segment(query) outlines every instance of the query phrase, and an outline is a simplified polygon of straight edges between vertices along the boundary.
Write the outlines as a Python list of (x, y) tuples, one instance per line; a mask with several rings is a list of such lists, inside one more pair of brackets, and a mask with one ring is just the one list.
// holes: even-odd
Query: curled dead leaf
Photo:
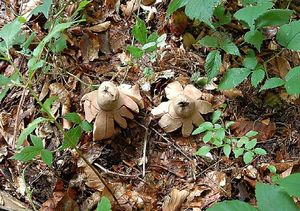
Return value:
[(94, 124), (93, 137), (94, 141), (96, 141), (112, 137), (116, 133), (115, 128), (114, 121), (122, 128), (127, 128), (127, 123), (126, 118), (133, 119), (133, 115), (132, 112), (139, 113), (139, 104), (141, 108), (143, 107), (142, 98), (140, 94), (138, 86), (129, 87), (125, 85), (122, 85), (118, 87), (112, 82), (106, 81), (101, 84), (98, 90), (86, 94), (82, 97), (81, 101), (83, 101), (85, 114), (85, 119), (90, 122), (96, 119)]
[(182, 85), (178, 81), (174, 81), (166, 86), (165, 91), (166, 95), (169, 100), (168, 102), (163, 102), (158, 106), (151, 111), (152, 115), (156, 118), (162, 117), (159, 121), (159, 125), (163, 128), (165, 132), (171, 132), (176, 130), (182, 127), (182, 133), (184, 137), (188, 137), (192, 133), (193, 129), (193, 125), (197, 126), (205, 121), (201, 115), (202, 114), (206, 114), (213, 111), (212, 109), (212, 105), (208, 102), (200, 99), (202, 95), (202, 92), (192, 85), (188, 85), (183, 89)]

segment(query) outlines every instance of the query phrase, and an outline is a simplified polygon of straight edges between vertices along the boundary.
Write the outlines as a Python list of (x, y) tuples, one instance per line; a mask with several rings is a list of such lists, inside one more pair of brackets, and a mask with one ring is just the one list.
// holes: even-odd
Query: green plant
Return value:
[(255, 147), (258, 139), (252, 138), (258, 134), (256, 131), (250, 131), (243, 136), (238, 138), (232, 136), (230, 130), (230, 126), (235, 122), (229, 122), (224, 125), (216, 123), (221, 120), (221, 112), (222, 111), (218, 110), (213, 113), (211, 122), (206, 122), (202, 123), (199, 127), (194, 130), (193, 135), (195, 135), (203, 133), (204, 135), (202, 139), (206, 145), (199, 148), (195, 155), (201, 156), (205, 156), (213, 149), (222, 149), (225, 156), (230, 157), (230, 154), (233, 153), (235, 158), (237, 158), (243, 155), (243, 160), (245, 164), (251, 163), (255, 155), (264, 155), (267, 153), (264, 149)]
[[(137, 15), (136, 17), (136, 23), (131, 31), (134, 37), (138, 42), (138, 47), (134, 46), (136, 45), (131, 45), (127, 47), (128, 52), (136, 59), (139, 59), (144, 56), (142, 55), (154, 53), (157, 49), (158, 48), (164, 45), (166, 37), (166, 33), (160, 36), (158, 36), (157, 32), (154, 32), (148, 36), (148, 31), (146, 27), (146, 25)], [(153, 55), (149, 57), (152, 57), (156, 58)]]
[(109, 200), (106, 196), (103, 196), (99, 202), (98, 202), (97, 206), (96, 211), (111, 211), (111, 204)]
[[(251, 83), (256, 88), (265, 78), (265, 73), (267, 70), (267, 64), (276, 57), (280, 55), (284, 49), (295, 50), (300, 50), (300, 46), (299, 42), (300, 36), (300, 20), (291, 20), (293, 11), (285, 8), (274, 8), (274, 1), (270, 0), (265, 1), (259, 0), (247, 0), (241, 1), (243, 7), (237, 11), (233, 16), (238, 22), (240, 22), (245, 30), (243, 36), (245, 42), (238, 46), (233, 43), (230, 38), (231, 36), (229, 32), (217, 31), (219, 26), (229, 24), (232, 20), (231, 15), (226, 9), (222, 2), (217, 0), (208, 0), (203, 2), (195, 0), (191, 1), (185, 0), (173, 0), (170, 4), (167, 11), (167, 16), (170, 16), (173, 12), (182, 7), (185, 7), (185, 13), (192, 19), (196, 19), (202, 21), (214, 30), (213, 34), (206, 36), (198, 42), (205, 47), (216, 48), (207, 55), (205, 66), (205, 70), (208, 78), (208, 82), (213, 78), (218, 75), (221, 65), (221, 55), (220, 48), (227, 53), (236, 56), (240, 56), (239, 49), (245, 43), (251, 45), (257, 49), (257, 51), (261, 51), (261, 47), (265, 38), (262, 31), (266, 27), (281, 27), (276, 35), (276, 41), (282, 48), (273, 56), (262, 64), (257, 64), (254, 51), (246, 56), (243, 63), (244, 67), (231, 68), (226, 71), (219, 85), (220, 90), (233, 88), (239, 85), (251, 75)], [(260, 89), (261, 91), (282, 86), (285, 88), (287, 93), (291, 95), (300, 93), (300, 80), (299, 67), (294, 67), (287, 75), (284, 79), (278, 77), (268, 78)], [(253, 59), (248, 63), (245, 61)]]
[(234, 200), (219, 202), (210, 208), (207, 209), (207, 211), (241, 211), (239, 210), (248, 211), (280, 211), (284, 210), (293, 211), (298, 211), (299, 209), (293, 200), (291, 196), (300, 197), (300, 174), (296, 173), (289, 176), (285, 178), (280, 178), (276, 183), (279, 185), (271, 185), (258, 182), (256, 185), (255, 193), (257, 202), (257, 208), (254, 207), (244, 202), (238, 200)]

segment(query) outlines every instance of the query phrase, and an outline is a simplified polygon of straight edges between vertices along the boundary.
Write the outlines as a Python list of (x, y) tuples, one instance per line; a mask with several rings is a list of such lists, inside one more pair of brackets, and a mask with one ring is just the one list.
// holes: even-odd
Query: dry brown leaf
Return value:
[(107, 21), (102, 23), (89, 27), (89, 28), (91, 31), (100, 33), (101, 32), (105, 31), (110, 27), (111, 23), (110, 21)]
[(236, 88), (232, 88), (234, 89), (224, 90), (223, 89), (222, 94), (231, 99), (234, 99), (238, 97), (243, 97), (243, 95), (242, 91)]
[(84, 33), (80, 41), (79, 40), (79, 45), (83, 59), (84, 62), (87, 63), (94, 60), (99, 58), (98, 51), (99, 53), (100, 48), (99, 37), (90, 32), (86, 32), (88, 33)]
[(186, 199), (188, 197), (189, 193), (187, 190), (181, 190), (181, 191), (177, 189), (173, 189), (168, 198), (163, 202), (162, 209), (164, 211), (175, 211), (180, 210), (183, 203)]
[(182, 85), (178, 81), (174, 81), (166, 86), (165, 91), (166, 95), (169, 100), (168, 102), (163, 102), (158, 106), (152, 109), (151, 114), (156, 118), (162, 117), (159, 121), (159, 125), (163, 128), (165, 132), (171, 132), (176, 130), (182, 126), (182, 133), (184, 137), (188, 137), (192, 132), (194, 127), (193, 125), (197, 126), (205, 121), (204, 120), (201, 114), (205, 114), (213, 111), (212, 106), (209, 102), (203, 100), (199, 100), (203, 93), (192, 85), (188, 85), (183, 89)]
[(274, 73), (278, 75), (282, 78), (284, 78), (287, 73), (288, 73), (291, 68), (291, 67), (288, 61), (283, 57), (277, 57), (271, 61), (272, 69), (274, 72)]
[(259, 142), (264, 142), (271, 138), (274, 134), (276, 129), (276, 127), (275, 123), (272, 123), (272, 122), (267, 125), (263, 123), (258, 121), (238, 120), (231, 126), (231, 130), (232, 130), (235, 136), (240, 137), (244, 135), (248, 132), (252, 130), (257, 131), (258, 133), (258, 135), (256, 137)]
[(121, 5), (121, 9), (125, 15), (126, 16), (131, 16), (133, 12), (134, 13), (140, 6), (140, 1), (138, 0), (130, 0), (126, 2), (126, 5), (121, 4), (123, 5)]
[(169, 24), (168, 23), (171, 33), (175, 35), (175, 36), (179, 36), (183, 34), (188, 24), (188, 19), (184, 12), (185, 11), (177, 11), (173, 13), (170, 19)]
[(83, 96), (81, 100), (84, 103), (85, 119), (90, 122), (95, 118), (96, 118), (94, 125), (93, 135), (93, 139), (96, 141), (112, 137), (116, 133), (115, 128), (114, 121), (122, 128), (127, 128), (127, 123), (125, 118), (133, 119), (133, 115), (131, 111), (138, 113), (139, 111), (138, 103), (143, 107), (142, 98), (139, 91), (138, 86), (129, 87), (125, 85), (122, 85), (122, 88), (115, 85), (111, 82), (107, 81), (101, 84), (98, 90), (90, 92)]

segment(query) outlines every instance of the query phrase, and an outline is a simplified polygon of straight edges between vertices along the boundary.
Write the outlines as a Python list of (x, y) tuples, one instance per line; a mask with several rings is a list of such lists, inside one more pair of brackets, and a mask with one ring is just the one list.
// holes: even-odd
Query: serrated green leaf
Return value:
[(31, 13), (33, 15), (37, 15), (39, 13), (43, 13), (46, 19), (47, 19), (49, 18), (49, 14), (52, 3), (52, 0), (45, 0), (41, 2), (43, 3), (42, 4), (33, 9)]
[(251, 5), (255, 5), (267, 2), (271, 2), (274, 0), (241, 0), (241, 4), (244, 6)]
[(135, 39), (141, 43), (143, 45), (147, 43), (147, 29), (145, 24), (137, 15), (136, 18), (136, 23), (133, 28), (132, 30), (132, 34), (133, 34)]
[(46, 149), (43, 149), (41, 152), (41, 158), (45, 164), (46, 164), (50, 167), (51, 167), (53, 159), (53, 155), (52, 152)]
[(47, 98), (43, 104), (43, 106), (41, 110), (41, 111), (46, 112), (49, 116), (50, 114), (52, 118), (55, 118), (53, 113), (51, 109), (51, 107), (53, 104), (58, 98), (57, 96), (53, 96), (48, 98)]
[(299, 209), (295, 204), (293, 200), (288, 194), (287, 192), (283, 191), (281, 187), (276, 186), (267, 184), (259, 183), (259, 181), (256, 185), (255, 193), (259, 210), (264, 211), (299, 211)]
[(237, 158), (243, 154), (244, 152), (244, 148), (237, 148), (233, 150), (233, 151), (235, 158)]
[(234, 14), (234, 17), (238, 20), (245, 22), (251, 30), (251, 31), (255, 30), (255, 20), (273, 6), (273, 3), (269, 2), (265, 2), (267, 3), (263, 3), (256, 6), (249, 6), (239, 10)]
[(280, 185), (280, 186), (284, 188), (286, 192), (292, 196), (300, 197), (300, 173), (295, 173), (283, 178), (276, 182)]
[(290, 19), (293, 12), (292, 10), (284, 9), (273, 9), (266, 12), (256, 19), (255, 24), (258, 29), (268, 26), (280, 26), (289, 22), (289, 18)]
[(220, 52), (217, 50), (212, 50), (208, 55), (206, 59), (205, 66), (204, 65), (207, 76), (209, 81), (213, 78), (218, 75), (221, 65), (222, 64)]
[(287, 93), (291, 95), (298, 94), (300, 93), (300, 75), (298, 76), (293, 78), (287, 81), (284, 85), (285, 89), (286, 89)]
[(217, 129), (215, 132), (215, 138), (221, 141), (225, 138), (225, 129), (223, 128), (219, 128), (221, 129)]
[(168, 6), (167, 13), (167, 17), (168, 17), (174, 12), (180, 8), (184, 6), (188, 3), (189, 0), (173, 0)]
[(0, 95), (0, 103), (2, 101), (7, 94), (9, 90), (9, 88), (5, 88), (1, 90)]
[(224, 40), (221, 40), (220, 44), (220, 48), (224, 50), (227, 53), (233, 55), (240, 56), (240, 53), (238, 48), (237, 47), (231, 40), (227, 39), (222, 39)]
[(223, 151), (226, 156), (229, 157), (231, 152), (231, 146), (227, 144), (225, 144), (223, 148)]
[(300, 37), (300, 20), (296, 21), (294, 21), (288, 24), (281, 26), (276, 36), (276, 38), (279, 44), (291, 50), (300, 50), (300, 41), (299, 43)]
[(4, 41), (6, 50), (7, 52), (9, 48), (11, 48), (14, 43), (14, 41), (19, 33), (23, 24), (16, 18), (15, 20), (10, 23), (4, 25), (0, 30), (0, 39), (1, 37)]
[(256, 136), (258, 133), (259, 132), (255, 131), (252, 130), (248, 132), (245, 134), (245, 136), (250, 137)]
[(109, 200), (106, 196), (102, 196), (101, 200), (98, 202), (97, 206), (96, 211), (111, 211), (111, 204)]
[(79, 115), (75, 112), (71, 112), (71, 113), (66, 114), (63, 118), (71, 122), (78, 124), (80, 124), (82, 121)]
[(237, 86), (245, 80), (251, 72), (251, 70), (247, 68), (232, 68), (228, 70), (227, 71), (224, 75), (218, 87), (220, 90), (231, 89)]
[(135, 58), (138, 59), (142, 57), (143, 55), (143, 50), (137, 47), (130, 45), (132, 46), (128, 46), (127, 49), (130, 54)]
[(41, 124), (39, 123), (49, 120), (47, 119), (42, 117), (38, 117), (38, 118), (34, 120), (30, 123), (28, 125), (21, 133), (19, 136), (18, 140), (17, 138), (16, 148), (18, 148), (22, 145), (24, 141), (27, 137), (30, 134), (37, 128), (38, 124)]
[(0, 86), (4, 86), (12, 83), (11, 79), (10, 79), (7, 77), (1, 74), (0, 75)]
[(261, 91), (274, 88), (281, 86), (285, 84), (285, 81), (280, 78), (276, 77), (272, 78), (271, 78), (267, 80), (266, 80), (265, 84), (261, 87), (260, 91)]
[(264, 37), (261, 31), (255, 30), (251, 31), (248, 31), (244, 36), (245, 42), (246, 42), (252, 45), (260, 52), (260, 49), (264, 39)]
[(41, 138), (38, 137), (34, 135), (30, 134), (30, 138), (31, 140), (34, 145), (35, 146), (41, 148), (43, 148), (43, 143), (41, 139)]
[(159, 36), (158, 36), (157, 32), (154, 32), (150, 34), (147, 39), (147, 43), (154, 42), (156, 42), (157, 41)]
[(58, 39), (54, 41), (53, 45), (49, 46), (52, 52), (55, 53), (59, 53), (63, 51), (63, 50), (67, 48), (67, 38), (63, 35), (61, 35)]
[(216, 123), (220, 118), (222, 114), (222, 111), (221, 110), (217, 110), (213, 112), (212, 117), (212, 123)]
[(245, 164), (248, 164), (252, 162), (254, 157), (254, 153), (250, 151), (246, 152), (243, 156), (243, 160)]
[(78, 143), (82, 133), (82, 130), (80, 126), (76, 126), (76, 127), (69, 130), (64, 134), (64, 140), (61, 147), (61, 150), (68, 148), (75, 148)]
[(198, 149), (198, 150), (195, 154), (195, 155), (202, 156), (206, 156), (207, 154), (208, 153), (209, 153), (212, 148), (209, 146), (202, 146), (202, 147)]
[(214, 8), (220, 4), (221, 4), (222, 1), (220, 0), (189, 0), (185, 8), (185, 12), (188, 17), (192, 19), (197, 19), (205, 23), (209, 26), (213, 28), (215, 28), (214, 27), (211, 22), (211, 19), (213, 15)]
[(244, 67), (245, 67), (252, 70), (255, 69), (256, 65), (257, 67), (258, 62), (256, 58), (255, 52), (254, 52), (251, 48), (248, 52), (246, 57), (244, 58), (243, 63)]
[(265, 77), (265, 71), (262, 69), (256, 69), (252, 72), (251, 77), (251, 82), (252, 86), (256, 88), (258, 85), (258, 84), (262, 82)]
[(208, 35), (204, 37), (200, 40), (199, 41), (200, 44), (206, 47), (215, 48), (216, 48), (220, 45), (219, 44), (217, 37)]
[(264, 149), (260, 148), (256, 148), (252, 151), (256, 154), (259, 155), (266, 155), (267, 153)]
[(200, 126), (193, 131), (192, 135), (196, 135), (206, 131), (209, 130), (213, 129), (213, 124), (210, 122), (205, 122), (201, 124), (200, 125)]
[(295, 67), (290, 70), (289, 71), (286, 75), (285, 78), (286, 81), (288, 81), (295, 77), (299, 77), (300, 73), (300, 66), (296, 67)]
[(35, 146), (28, 146), (24, 148), (18, 153), (13, 156), (12, 159), (19, 160), (23, 162), (26, 162), (33, 159), (34, 158), (39, 154), (40, 154), (40, 153), (43, 148), (42, 148)]
[(93, 125), (85, 120), (81, 122), (80, 125), (83, 130), (87, 132), (91, 132), (93, 129)]
[(257, 142), (257, 140), (256, 139), (252, 139), (252, 140), (246, 143), (245, 144), (245, 148), (249, 150), (254, 148), (256, 146)]
[(216, 7), (213, 14), (218, 20), (219, 21), (212, 24), (216, 27), (216, 28), (220, 26), (225, 25), (230, 23), (232, 19), (231, 14), (230, 12), (226, 12), (225, 14), (225, 7), (222, 5), (220, 5)]
[(207, 209), (207, 211), (258, 211), (257, 209), (246, 203), (242, 201), (236, 200), (231, 200), (229, 201), (225, 201), (219, 202), (214, 205), (210, 208)]

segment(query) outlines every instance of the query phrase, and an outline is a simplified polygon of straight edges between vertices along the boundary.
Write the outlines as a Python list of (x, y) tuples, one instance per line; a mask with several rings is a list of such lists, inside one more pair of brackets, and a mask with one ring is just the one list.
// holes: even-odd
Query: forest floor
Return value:
[[(230, 67), (242, 63), (241, 59), (224, 53), (222, 63), (221, 72), (210, 87), (198, 86), (192, 79), (196, 74), (205, 75), (204, 66), (206, 57), (211, 49), (198, 45), (183, 37), (192, 36), (197, 40), (207, 34), (211, 34), (211, 29), (203, 24), (198, 24), (191, 20), (176, 25), (175, 17), (166, 20), (167, 0), (157, 1), (152, 6), (132, 5), (134, 0), (126, 2), (122, 1), (120, 7), (111, 0), (104, 1), (92, 1), (80, 12), (86, 20), (70, 27), (61, 34), (66, 40), (66, 48), (60, 53), (47, 52), (47, 67), (37, 71), (31, 81), (33, 90), (37, 93), (41, 102), (52, 96), (58, 96), (58, 101), (51, 106), (58, 123), (67, 131), (73, 125), (61, 118), (68, 112), (77, 112), (84, 119), (84, 109), (80, 101), (83, 95), (93, 90), (104, 81), (112, 81), (116, 84), (139, 84), (145, 106), (132, 120), (128, 120), (128, 127), (120, 130), (111, 138), (94, 142), (92, 132), (82, 134), (78, 146), (84, 156), (98, 171), (107, 183), (117, 199), (117, 203), (91, 169), (73, 149), (58, 150), (63, 141), (63, 135), (54, 123), (49, 121), (39, 124), (31, 133), (42, 138), (45, 148), (53, 152), (53, 160), (51, 168), (38, 158), (25, 162), (9, 159), (17, 152), (16, 141), (21, 133), (33, 120), (46, 115), (29, 91), (23, 87), (12, 87), (0, 101), (0, 205), (2, 209), (13, 210), (27, 209), (54, 210), (94, 210), (103, 194), (109, 198), (114, 210), (205, 210), (217, 201), (238, 199), (255, 205), (255, 182), (271, 182), (272, 175), (267, 166), (275, 166), (278, 174), (287, 175), (300, 171), (299, 155), (300, 143), (300, 103), (299, 96), (288, 96), (279, 88), (260, 92), (247, 80), (235, 89), (220, 92), (214, 83), (218, 84), (221, 75)], [(246, 165), (242, 158), (226, 157), (221, 149), (212, 150), (209, 157), (195, 156), (196, 151), (203, 145), (202, 134), (183, 137), (180, 131), (165, 133), (158, 124), (158, 120), (151, 117), (151, 109), (166, 100), (164, 88), (173, 81), (179, 81), (182, 85), (193, 84), (206, 95), (214, 110), (222, 110), (222, 122), (234, 121), (231, 131), (237, 138), (252, 130), (257, 131), (257, 146), (266, 150), (268, 154), (261, 156), (256, 156), (252, 162)], [(139, 13), (139, 17), (146, 22), (148, 31), (167, 35), (166, 44), (158, 50), (155, 60), (147, 56), (137, 60), (131, 57), (126, 49), (134, 40), (131, 31), (137, 20), (133, 13)], [(55, 0), (48, 19), (41, 13), (32, 17), (24, 30), (36, 32), (36, 37), (40, 40), (47, 35), (46, 24), (63, 14), (66, 18), (71, 15), (79, 4), (65, 5)], [(279, 57), (275, 57), (268, 65), (270, 75), (279, 75), (300, 64), (299, 52), (284, 50)], [(0, 26), (10, 22), (19, 14), (31, 11), (40, 1), (31, 1), (21, 10), (20, 1), (0, 1)], [(0, 73), (9, 76), (14, 72), (14, 64), (28, 78), (27, 57), (19, 53), (19, 49), (11, 49), (13, 65), (6, 61), (0, 61)], [(257, 53), (256, 57), (259, 62), (263, 62), (276, 54), (268, 48), (275, 41), (271, 38), (264, 41), (261, 53)], [(231, 33), (236, 44), (240, 44), (242, 26), (233, 22), (222, 29)], [(228, 1), (225, 7), (233, 13), (239, 7), (236, 1)], [(210, 121), (211, 113), (203, 115), (206, 121)], [(242, 54), (246, 54), (248, 46), (244, 45)], [(23, 146), (28, 146), (31, 142), (26, 139)]]

